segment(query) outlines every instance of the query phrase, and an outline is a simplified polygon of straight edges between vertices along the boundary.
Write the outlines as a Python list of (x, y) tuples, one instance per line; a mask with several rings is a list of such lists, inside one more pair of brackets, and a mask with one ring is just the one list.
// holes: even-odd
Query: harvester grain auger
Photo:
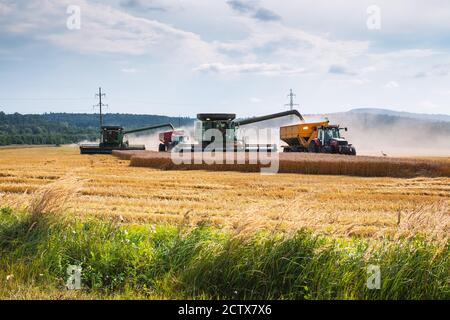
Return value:
[[(296, 110), (290, 110), (273, 114), (240, 120), (235, 120), (236, 114), (220, 113), (205, 113), (197, 114), (197, 121), (195, 125), (195, 135), (196, 144), (176, 143), (176, 149), (183, 152), (196, 151), (203, 151), (209, 146), (214, 145), (215, 151), (257, 151), (255, 152), (264, 151), (269, 152), (276, 151), (276, 144), (247, 144), (238, 140), (236, 133), (237, 129), (242, 126), (264, 121), (289, 116), (295, 116), (303, 121), (302, 115)], [(161, 134), (160, 138), (161, 142), (159, 151), (168, 151), (175, 147), (174, 141), (170, 140), (170, 135)], [(214, 130), (220, 133), (219, 137), (223, 144), (217, 142), (216, 137), (205, 134), (209, 130)]]
[(132, 130), (124, 130), (124, 128), (120, 126), (101, 126), (101, 138), (99, 144), (80, 144), (80, 154), (110, 154), (114, 150), (145, 150), (145, 145), (130, 145), (128, 141), (124, 141), (124, 135), (130, 134), (162, 128), (167, 127), (172, 129), (170, 130), (174, 130), (173, 124), (169, 123), (165, 123)]

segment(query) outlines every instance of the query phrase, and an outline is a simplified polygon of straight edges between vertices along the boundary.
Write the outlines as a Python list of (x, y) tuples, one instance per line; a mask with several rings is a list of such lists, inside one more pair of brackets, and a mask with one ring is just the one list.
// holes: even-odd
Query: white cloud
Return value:
[(370, 82), (371, 81), (366, 78), (356, 78), (348, 80), (348, 82), (354, 85), (364, 85)]
[(194, 68), (194, 71), (215, 73), (234, 74), (253, 74), (276, 75), (291, 75), (296, 74), (305, 73), (305, 69), (299, 68), (294, 68), (277, 64), (261, 63), (253, 63), (231, 64), (226, 64), (217, 62), (215, 63), (206, 63)]
[(400, 87), (400, 85), (395, 81), (391, 81), (387, 82), (384, 86), (386, 88), (391, 89)]
[(171, 1), (167, 0), (121, 0), (119, 4), (120, 4), (120, 6), (126, 9), (134, 10), (143, 12), (154, 11), (164, 12), (168, 11), (172, 8), (171, 7), (168, 3)]
[[(243, 33), (249, 35), (241, 40), (217, 42), (217, 49), (226, 56), (234, 60), (239, 60), (238, 64), (252, 64), (269, 62), (273, 65), (283, 66), (283, 73), (296, 74), (308, 72), (308, 73), (325, 74), (335, 65), (350, 66), (356, 59), (365, 56), (370, 44), (366, 41), (342, 41), (329, 39), (325, 36), (313, 34), (300, 29), (288, 27), (281, 22), (261, 23), (249, 18), (236, 19), (242, 26)], [(346, 71), (348, 75), (357, 75), (349, 66)], [(237, 62), (230, 63), (235, 65)]]
[[(287, 27), (280, 21), (275, 20), (270, 23), (263, 23), (248, 16), (234, 17), (235, 22), (242, 27), (243, 34), (248, 35), (239, 40), (217, 41), (205, 41), (196, 33), (183, 30), (162, 22), (136, 16), (105, 4), (83, 0), (37, 0), (27, 4), (23, 4), (9, 9), (14, 11), (9, 22), (1, 23), (11, 32), (26, 34), (40, 41), (44, 40), (67, 50), (83, 54), (113, 54), (137, 56), (148, 55), (160, 61), (170, 59), (177, 63), (198, 66), (195, 70), (234, 74), (254, 73), (265, 75), (295, 75), (307, 72), (325, 73), (334, 65), (349, 65), (351, 61), (367, 52), (369, 43), (365, 41), (349, 41), (331, 40), (325, 36), (313, 34), (297, 28)], [(65, 27), (66, 11), (67, 6), (76, 4), (81, 7), (81, 30), (69, 30)], [(144, 2), (129, 1), (124, 4), (140, 4)], [(354, 75), (354, 71), (348, 71), (348, 75)]]
[[(450, 2), (445, 0), (424, 1), (420, 0), (388, 0), (366, 1), (357, 0), (331, 1), (326, 2), (314, 0), (290, 1), (288, 5), (280, 5), (280, 0), (265, 0), (263, 4), (270, 9), (277, 8), (277, 12), (291, 25), (321, 32), (327, 32), (349, 36), (361, 36), (370, 37), (371, 33), (366, 26), (367, 15), (366, 10), (368, 6), (375, 4), (381, 8), (382, 28), (379, 33), (385, 37), (380, 37), (376, 40), (391, 42), (391, 36), (399, 36), (404, 41), (421, 42), (424, 35), (429, 39), (441, 35), (447, 35), (450, 27)], [(406, 40), (405, 34), (415, 35)]]
[(133, 68), (123, 68), (120, 70), (124, 73), (136, 73), (137, 71), (137, 69)]
[(10, 13), (11, 13), (12, 9), (11, 4), (1, 3), (0, 4), (0, 16), (5, 16)]
[(258, 103), (262, 102), (262, 99), (256, 97), (252, 97), (250, 100), (250, 102), (254, 103)]
[(375, 72), (377, 71), (377, 68), (374, 66), (366, 66), (368, 67), (363, 67), (361, 70), (362, 73), (366, 73)]
[(422, 111), (426, 112), (435, 109), (439, 109), (440, 107), (431, 101), (427, 100), (424, 100), (419, 102), (419, 106), (421, 109), (425, 109)]
[(350, 76), (358, 74), (354, 71), (345, 66), (337, 65), (331, 65), (328, 71), (328, 72), (332, 74), (343, 75), (350, 75)]
[(200, 60), (215, 57), (213, 48), (201, 40), (197, 34), (181, 30), (157, 21), (135, 17), (129, 14), (107, 6), (90, 4), (85, 3), (82, 7), (82, 23), (81, 30), (65, 32), (45, 37), (52, 42), (72, 50), (95, 53), (119, 53), (135, 55), (149, 54), (157, 56), (170, 53), (174, 56), (182, 56), (187, 53), (191, 53), (190, 57), (196, 57)]
[(450, 90), (448, 89), (446, 90), (438, 90), (438, 93), (442, 95), (450, 95)]
[(414, 75), (414, 78), (436, 77), (444, 77), (450, 75), (450, 63), (443, 63), (439, 64), (436, 64), (430, 67), (429, 67), (427, 71), (420, 71)]
[(386, 53), (378, 54), (379, 57), (384, 58), (396, 59), (417, 58), (428, 58), (439, 53), (435, 50), (431, 49), (401, 49), (403, 50), (391, 51)]
[(258, 20), (267, 22), (270, 21), (276, 21), (281, 19), (281, 17), (273, 11), (263, 7), (260, 5), (259, 1), (228, 0), (226, 2), (234, 11), (239, 13), (248, 15), (253, 18)]
[[(197, 34), (179, 29), (158, 21), (137, 17), (108, 5), (91, 2), (84, 0), (63, 0), (59, 1), (47, 0), (37, 0), (9, 8), (14, 11), (6, 21), (0, 22), (0, 26), (4, 31), (24, 34), (39, 41), (44, 40), (70, 51), (86, 54), (102, 54), (151, 55), (157, 57), (161, 56), (191, 59), (198, 62), (218, 57), (213, 46), (203, 41)], [(69, 16), (66, 11), (68, 5), (79, 5), (81, 10), (81, 28), (77, 30), (70, 30), (66, 28), (66, 20)]]
[(351, 58), (362, 54), (367, 51), (369, 44), (367, 41), (347, 41), (331, 40), (326, 37), (313, 34), (300, 29), (285, 26), (281, 23), (262, 24), (249, 19), (241, 19), (240, 22), (250, 36), (238, 41), (232, 41), (219, 43), (218, 47), (224, 51), (239, 52), (246, 55), (265, 54), (286, 58), (310, 57), (313, 61), (319, 58), (327, 58), (326, 64), (342, 64)]

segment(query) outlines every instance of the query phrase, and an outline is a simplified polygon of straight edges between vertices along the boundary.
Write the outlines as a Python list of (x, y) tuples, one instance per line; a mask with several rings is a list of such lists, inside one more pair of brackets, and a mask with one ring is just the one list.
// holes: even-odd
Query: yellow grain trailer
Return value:
[(340, 136), (340, 130), (344, 130), (347, 131), (347, 128), (341, 128), (337, 125), (330, 125), (328, 120), (318, 122), (302, 123), (280, 127), (280, 139), (289, 145), (283, 147), (283, 152), (308, 152), (335, 153), (352, 155), (356, 155), (356, 150), (345, 138)]

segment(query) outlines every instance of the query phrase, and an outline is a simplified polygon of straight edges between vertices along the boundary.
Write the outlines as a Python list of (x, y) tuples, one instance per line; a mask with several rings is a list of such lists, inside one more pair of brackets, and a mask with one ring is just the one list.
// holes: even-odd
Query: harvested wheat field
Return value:
[[(304, 226), (316, 232), (344, 236), (378, 237), (423, 234), (431, 237), (448, 238), (450, 225), (450, 177), (438, 175), (438, 170), (429, 175), (429, 168), (441, 167), (448, 159), (429, 162), (423, 160), (393, 160), (410, 162), (423, 170), (424, 175), (411, 178), (385, 177), (364, 177), (337, 175), (313, 175), (285, 173), (274, 175), (261, 175), (255, 172), (218, 172), (199, 170), (161, 170), (152, 168), (130, 166), (130, 161), (109, 155), (80, 155), (77, 147), (63, 147), (59, 148), (0, 149), (0, 193), (1, 205), (17, 208), (33, 207), (33, 199), (37, 193), (47, 192), (44, 186), (51, 184), (58, 186), (63, 193), (62, 199), (70, 205), (69, 214), (80, 216), (92, 216), (124, 222), (174, 223), (195, 224), (206, 223), (240, 232), (260, 230), (296, 231)], [(361, 166), (366, 157), (344, 158), (353, 164), (346, 167)], [(325, 167), (332, 164), (324, 160), (318, 165)], [(384, 169), (383, 165), (376, 163), (380, 170)], [(289, 155), (289, 159), (302, 156)], [(381, 159), (388, 164), (390, 159)], [(430, 167), (422, 167), (428, 162)], [(330, 158), (336, 164), (336, 158)], [(72, 195), (66, 198), (67, 192)]]
[[(434, 177), (443, 176), (450, 177), (450, 162), (447, 158), (413, 159), (415, 158), (387, 158), (368, 156), (354, 156), (323, 154), (293, 153), (266, 154), (262, 163), (257, 160), (257, 153), (240, 153), (243, 157), (241, 164), (235, 159), (228, 164), (223, 153), (203, 157), (201, 153), (193, 153), (185, 158), (184, 164), (174, 164), (169, 153), (163, 153), (151, 151), (114, 151), (113, 153), (121, 159), (131, 160), (131, 166), (140, 167), (147, 167), (165, 170), (200, 170), (223, 171), (259, 172), (261, 168), (268, 168), (267, 160), (278, 158), (279, 166), (277, 172), (284, 173), (318, 174), (327, 175), (346, 175), (368, 177), (410, 177), (425, 176)], [(253, 156), (253, 163), (249, 158)]]

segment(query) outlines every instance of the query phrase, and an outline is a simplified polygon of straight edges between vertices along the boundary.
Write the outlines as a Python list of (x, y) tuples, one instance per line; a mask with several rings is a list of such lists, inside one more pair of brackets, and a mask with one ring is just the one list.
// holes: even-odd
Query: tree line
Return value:
[[(0, 111), (0, 146), (15, 144), (27, 144), (31, 145), (46, 144), (64, 144), (77, 143), (83, 141), (93, 141), (99, 138), (99, 115), (83, 113), (84, 114), (69, 113), (22, 114), (18, 113), (8, 114)], [(176, 127), (192, 124), (193, 119), (186, 117), (171, 117), (155, 115), (113, 114), (105, 114), (104, 119), (104, 125), (120, 125), (127, 129), (131, 129), (143, 127), (155, 124), (171, 122)]]

